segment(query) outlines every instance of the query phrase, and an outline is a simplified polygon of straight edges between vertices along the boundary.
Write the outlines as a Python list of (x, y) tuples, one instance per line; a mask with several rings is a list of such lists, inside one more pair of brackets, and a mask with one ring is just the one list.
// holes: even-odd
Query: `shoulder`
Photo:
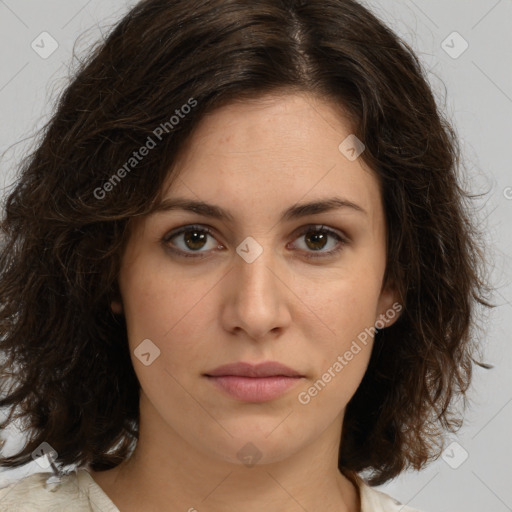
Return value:
[(5, 512), (31, 512), (52, 510), (52, 512), (68, 512), (71, 508), (75, 512), (118, 511), (115, 507), (104, 508), (105, 496), (102, 496), (99, 488), (95, 488), (92, 481), (85, 470), (81, 469), (62, 476), (59, 484), (52, 484), (48, 479), (54, 474), (46, 472), (35, 473), (0, 488), (0, 511)]
[(361, 495), (361, 512), (420, 512), (418, 510), (402, 504), (402, 503), (383, 492), (369, 486), (360, 480), (359, 487)]
[(41, 511), (50, 509), (57, 511), (69, 509), (69, 505), (72, 503), (75, 510), (82, 512), (91, 512), (88, 506), (88, 500), (79, 489), (76, 473), (67, 474), (62, 477), (60, 485), (52, 486), (48, 480), (54, 474), (46, 472), (38, 472), (30, 475), (12, 483), (0, 489), (0, 510), (7, 512), (18, 512)]

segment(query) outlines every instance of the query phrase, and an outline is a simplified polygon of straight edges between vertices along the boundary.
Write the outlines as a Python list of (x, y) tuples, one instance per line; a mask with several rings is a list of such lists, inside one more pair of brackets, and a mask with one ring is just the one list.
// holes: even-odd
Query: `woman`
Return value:
[[(479, 239), (470, 219), (466, 193), (458, 186), (459, 146), (453, 129), (438, 110), (420, 64), (410, 48), (361, 5), (352, 0), (208, 0), (144, 0), (134, 7), (82, 65), (64, 94), (37, 150), (27, 159), (16, 186), (6, 200), (1, 259), (1, 347), (5, 354), (0, 406), (12, 408), (3, 428), (19, 414), (32, 438), (20, 452), (0, 459), (5, 468), (46, 460), (57, 475), (40, 472), (0, 490), (1, 510), (49, 510), (206, 510), (293, 511), (413, 511), (370, 486), (382, 484), (409, 468), (420, 469), (440, 455), (444, 431), (455, 431), (462, 423), (453, 404), (469, 387), (477, 351), (472, 338), (475, 304), (488, 306)], [(17, 387), (7, 385), (7, 377), (14, 376)]]

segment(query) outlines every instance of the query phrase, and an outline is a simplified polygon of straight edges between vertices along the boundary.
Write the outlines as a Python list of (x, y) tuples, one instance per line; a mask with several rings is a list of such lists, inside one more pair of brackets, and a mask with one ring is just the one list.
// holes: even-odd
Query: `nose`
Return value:
[(252, 340), (259, 340), (272, 333), (276, 335), (282, 331), (290, 324), (291, 317), (289, 300), (294, 296), (286, 284), (286, 273), (283, 266), (277, 261), (274, 251), (265, 247), (263, 251), (255, 260), (250, 263), (237, 255), (234, 261), (234, 266), (227, 278), (229, 279), (222, 317), (224, 326), (228, 331), (240, 334), (242, 330)]

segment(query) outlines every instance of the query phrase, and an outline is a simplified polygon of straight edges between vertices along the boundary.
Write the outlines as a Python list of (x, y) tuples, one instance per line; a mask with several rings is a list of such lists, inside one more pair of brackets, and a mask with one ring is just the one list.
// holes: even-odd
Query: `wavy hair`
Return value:
[[(473, 222), (472, 197), (459, 183), (462, 159), (457, 134), (437, 104), (420, 61), (411, 48), (369, 10), (355, 0), (144, 0), (133, 7), (88, 53), (75, 69), (35, 147), (21, 163), (17, 179), (2, 205), (0, 268), (0, 407), (10, 407), (1, 429), (19, 418), (30, 439), (17, 454), (0, 457), (2, 467), (16, 467), (32, 461), (32, 452), (44, 441), (57, 451), (59, 465), (89, 465), (95, 472), (112, 468), (127, 458), (138, 439), (140, 385), (131, 363), (124, 317), (111, 312), (110, 301), (120, 298), (117, 280), (121, 257), (130, 232), (131, 220), (152, 212), (179, 152), (204, 116), (231, 102), (260, 98), (272, 92), (305, 92), (334, 101), (348, 113), (356, 136), (367, 146), (361, 157), (380, 180), (388, 232), (385, 283), (394, 283), (404, 309), (394, 325), (377, 332), (368, 370), (346, 409), (339, 455), (339, 469), (347, 475), (368, 471), (370, 485), (382, 484), (409, 467), (419, 469), (439, 456), (444, 433), (461, 427), (463, 415), (456, 407), (457, 398), (466, 399), (474, 364), (490, 368), (476, 359), (478, 348), (474, 338), (479, 306), (494, 307), (488, 301), (482, 236)], [(151, 138), (157, 144), (142, 158), (133, 157)]]

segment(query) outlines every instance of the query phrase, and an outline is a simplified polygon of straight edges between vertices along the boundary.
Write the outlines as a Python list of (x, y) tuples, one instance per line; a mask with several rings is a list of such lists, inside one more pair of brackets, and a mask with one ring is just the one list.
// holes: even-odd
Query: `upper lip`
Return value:
[(240, 362), (223, 365), (205, 374), (207, 376), (231, 376), (254, 377), (267, 377), (276, 376), (299, 377), (304, 377), (300, 373), (278, 362), (269, 361), (257, 364), (252, 364), (244, 362)]

